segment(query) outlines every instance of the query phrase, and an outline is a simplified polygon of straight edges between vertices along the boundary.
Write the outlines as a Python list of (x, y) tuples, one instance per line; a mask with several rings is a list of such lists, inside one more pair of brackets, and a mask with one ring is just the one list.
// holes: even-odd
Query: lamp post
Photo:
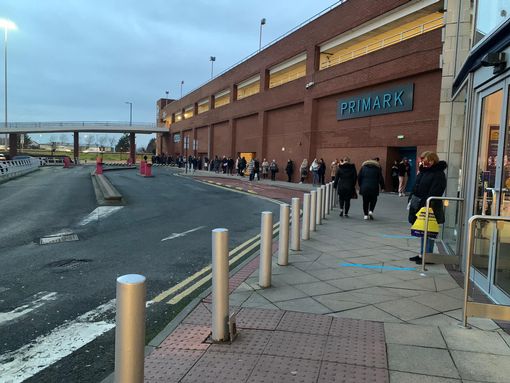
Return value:
[(128, 101), (124, 102), (127, 104), (129, 104), (130, 110), (130, 112), (129, 125), (132, 126), (132, 109), (133, 103)]
[(210, 56), (211, 66), (211, 80), (213, 77), (213, 66), (216, 59), (216, 57), (214, 56)]
[(266, 19), (264, 18), (262, 18), (260, 22), (260, 26), (259, 39), (259, 52), (260, 52), (262, 44), (262, 31), (263, 25), (267, 24), (266, 23)]
[(182, 99), (183, 91), (184, 80), (181, 80), (180, 87), (180, 99), (181, 97)]
[[(17, 28), (15, 23), (7, 19), (0, 18), (0, 27), (4, 29), (4, 103), (5, 101), (4, 110), (4, 127), (7, 131), (8, 123), (8, 115), (7, 92), (7, 48), (8, 34), (8, 30), (16, 30)], [(8, 135), (6, 132), (5, 137), (5, 149), (7, 149), (8, 141)]]

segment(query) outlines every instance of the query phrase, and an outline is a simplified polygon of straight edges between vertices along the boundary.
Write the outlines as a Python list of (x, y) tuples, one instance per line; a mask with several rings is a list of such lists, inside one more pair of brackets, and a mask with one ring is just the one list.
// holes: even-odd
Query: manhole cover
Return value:
[(87, 259), (65, 259), (63, 260), (55, 261), (48, 264), (46, 265), (51, 268), (66, 269), (74, 269), (85, 263), (89, 263), (93, 260)]
[(57, 234), (49, 236), (43, 237), (40, 240), (40, 245), (52, 244), (71, 241), (78, 241), (79, 239), (77, 235), (73, 233), (67, 233), (63, 234)]

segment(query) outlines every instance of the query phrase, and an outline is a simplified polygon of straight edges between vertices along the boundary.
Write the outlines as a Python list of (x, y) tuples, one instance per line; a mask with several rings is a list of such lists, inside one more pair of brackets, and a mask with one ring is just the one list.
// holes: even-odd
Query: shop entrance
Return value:
[(408, 181), (407, 180), (406, 192), (411, 192), (414, 186), (416, 178), (417, 168), (416, 160), (417, 158), (417, 147), (399, 147), (399, 154), (400, 158), (398, 159), (399, 163), (403, 158), (407, 158), (409, 160), (410, 168), (410, 175)]
[[(479, 134), (474, 153), (478, 155), (473, 160), (471, 168), (476, 170), (476, 176), (471, 183), (470, 193), (473, 214), (501, 216), (510, 217), (510, 119), (509, 114), (510, 104), (510, 80), (508, 78), (492, 86), (477, 93), (475, 111), (476, 130)], [(474, 240), (475, 244), (473, 257), (474, 277), (475, 282), (498, 302), (505, 304), (510, 304), (510, 224), (497, 225), (493, 222), (481, 220), (476, 228)]]
[(244, 175), (249, 175), (248, 172), (248, 166), (251, 160), (255, 158), (256, 154), (256, 152), (239, 152), (239, 157), (241, 158), (245, 157), (244, 158), (246, 161), (246, 168), (244, 172)]

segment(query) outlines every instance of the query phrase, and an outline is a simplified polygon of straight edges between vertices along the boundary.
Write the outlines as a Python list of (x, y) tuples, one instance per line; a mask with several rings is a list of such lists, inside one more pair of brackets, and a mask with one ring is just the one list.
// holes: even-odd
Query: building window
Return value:
[(209, 101), (210, 100), (206, 99), (198, 102), (198, 109), (197, 113), (200, 114), (208, 111), (209, 109)]
[(217, 108), (226, 105), (230, 103), (230, 90), (225, 90), (223, 91), (218, 93), (214, 95), (214, 107)]
[(503, 23), (510, 17), (510, 0), (478, 0), (477, 5), (476, 18), (475, 33), (473, 45), (477, 43)]
[(376, 29), (360, 34), (354, 34), (350, 32), (336, 37), (328, 42), (320, 46), (320, 62), (319, 66), (320, 70), (328, 68), (365, 55), (387, 47), (443, 27), (444, 23), (444, 17), (442, 13), (438, 12), (434, 12), (421, 17), (415, 16), (414, 20), (409, 21), (410, 16), (384, 25)]
[(251, 78), (241, 82), (237, 85), (237, 100), (241, 100), (242, 99), (258, 93), (260, 92), (260, 75), (258, 75)]
[(193, 117), (194, 113), (193, 106), (191, 105), (186, 107), (184, 113), (184, 119), (188, 119), (192, 117)]
[(178, 112), (176, 113), (175, 114), (175, 121), (177, 122), (182, 120), (183, 119), (182, 112)]
[(273, 67), (269, 71), (269, 88), (273, 88), (305, 76), (306, 74), (306, 53), (303, 53)]

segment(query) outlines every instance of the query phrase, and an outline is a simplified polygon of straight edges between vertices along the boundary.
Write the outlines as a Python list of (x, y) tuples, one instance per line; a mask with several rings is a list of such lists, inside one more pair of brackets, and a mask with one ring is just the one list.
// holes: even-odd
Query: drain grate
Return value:
[(79, 239), (77, 235), (73, 233), (59, 233), (61, 234), (49, 235), (51, 236), (42, 237), (40, 240), (40, 245), (52, 244), (65, 242), (74, 241), (78, 241)]
[(74, 269), (78, 268), (81, 264), (92, 262), (92, 260), (88, 259), (62, 259), (64, 260), (55, 261), (48, 264), (46, 266), (51, 268), (64, 269)]

